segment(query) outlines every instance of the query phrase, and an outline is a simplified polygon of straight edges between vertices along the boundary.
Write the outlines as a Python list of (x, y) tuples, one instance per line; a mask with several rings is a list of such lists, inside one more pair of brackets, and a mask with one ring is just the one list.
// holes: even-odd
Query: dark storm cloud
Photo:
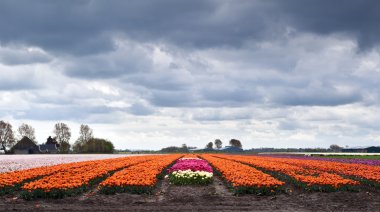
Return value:
[(71, 58), (66, 62), (64, 72), (67, 76), (87, 79), (97, 79), (114, 78), (118, 78), (125, 75), (142, 74), (142, 72), (146, 72), (153, 69), (152, 62), (151, 60), (145, 52), (128, 49), (127, 48), (127, 52), (118, 52), (116, 51), (108, 54), (100, 55), (93, 55), (85, 56), (78, 58)]
[[(327, 41), (323, 39), (338, 34), (344, 38), (359, 42), (359, 48), (368, 49), (377, 45), (380, 33), (378, 25), (380, 1), (360, 1), (350, 0), (338, 3), (325, 0), (313, 1), (305, 0), (275, 1), (257, 0), (228, 1), (224, 0), (202, 0), (184, 1), (172, 0), (150, 1), (134, 0), (126, 1), (120, 0), (100, 1), (82, 0), (52, 1), (46, 0), (26, 1), (0, 0), (0, 48), (11, 49), (15, 46), (38, 47), (44, 53), (32, 54), (14, 50), (0, 52), (0, 63), (10, 65), (48, 63), (55, 59), (62, 67), (62, 73), (70, 78), (82, 80), (96, 80), (113, 83), (117, 87), (129, 91), (128, 87), (137, 87), (143, 91), (131, 91), (149, 104), (134, 103), (128, 110), (134, 115), (146, 115), (154, 113), (154, 106), (163, 107), (236, 107), (249, 105), (270, 103), (282, 105), (313, 105), (332, 106), (363, 101), (363, 94), (360, 90), (364, 84), (351, 75), (349, 68), (328, 63), (347, 56), (346, 60), (338, 63), (352, 65), (348, 61), (352, 57), (334, 52), (320, 45), (333, 46), (338, 40)], [(324, 82), (328, 77), (345, 85), (351, 84), (350, 80), (340, 78), (340, 74), (349, 76), (357, 88), (346, 92), (336, 91), (333, 85), (308, 88), (308, 84), (311, 79)], [(155, 48), (169, 48), (168, 53), (174, 60), (165, 65), (155, 63)], [(15, 81), (8, 80), (0, 85), (0, 89), (7, 90), (17, 87)], [(300, 38), (296, 36), (304, 33), (323, 37), (318, 39)], [(222, 65), (216, 67), (203, 61), (216, 61)], [(371, 93), (379, 93), (371, 88), (364, 88)], [(298, 39), (305, 39), (299, 43), (288, 44)], [(201, 54), (200, 58), (185, 56)], [(324, 72), (330, 72), (327, 78)], [(216, 114), (214, 118), (223, 117)]]
[(357, 39), (361, 47), (365, 48), (369, 48), (379, 44), (380, 38), (378, 35), (380, 34), (380, 8), (380, 1), (376, 0), (365, 0), (361, 1), (353, 0), (341, 1), (319, 0), (291, 0), (287, 1), (277, 0), (276, 8), (287, 18), (287, 24), (301, 30), (309, 31), (318, 34), (345, 33), (349, 34)]
[(357, 38), (362, 46), (370, 47), (379, 42), (379, 36), (380, 2), (376, 0), (365, 0), (361, 1), (349, 0), (344, 2), (323, 0), (316, 1), (308, 0), (273, 1), (224, 1), (204, 0), (182, 1), (173, 0), (151, 1), (132, 0), (128, 1), (117, 0), (105, 1), (76, 0), (60, 1), (41, 0), (37, 1), (17, 1), (9, 0), (0, 2), (0, 39), (2, 44), (20, 43), (39, 46), (47, 50), (72, 54), (92, 54), (112, 50), (114, 46), (111, 37), (117, 32), (138, 40), (158, 41), (160, 40), (182, 46), (201, 47), (240, 46), (250, 40), (256, 40), (275, 39), (282, 36), (286, 27), (293, 27), (297, 29), (323, 34), (336, 33), (348, 33)]
[(245, 2), (241, 5), (227, 2), (197, 0), (193, 1), (178, 1), (174, 0), (154, 1), (142, 1), (138, 0), (128, 1), (41, 1), (32, 2), (26, 1), (0, 1), (0, 27), (2, 31), (0, 35), (1, 42), (5, 44), (16, 42), (39, 46), (47, 50), (72, 54), (92, 54), (114, 49), (111, 39), (114, 33), (121, 33), (137, 40), (157, 41), (161, 40), (183, 46), (204, 47), (210, 47), (222, 45), (241, 45), (248, 39), (268, 37), (273, 32), (268, 32), (265, 18), (271, 20), (271, 16), (265, 17), (261, 7), (267, 7), (265, 3), (253, 2)]

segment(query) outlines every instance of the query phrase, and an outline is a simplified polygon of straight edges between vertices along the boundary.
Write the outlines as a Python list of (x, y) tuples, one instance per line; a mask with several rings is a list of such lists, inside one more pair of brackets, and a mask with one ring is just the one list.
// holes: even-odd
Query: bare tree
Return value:
[(242, 148), (242, 145), (240, 141), (236, 139), (231, 139), (229, 143), (230, 143), (231, 146)]
[(87, 125), (82, 124), (80, 127), (80, 135), (76, 142), (74, 143), (73, 148), (74, 152), (81, 153), (79, 152), (83, 152), (83, 148), (86, 144), (87, 143), (92, 139), (93, 139), (93, 130)]
[(15, 142), (14, 135), (12, 128), (12, 125), (1, 120), (0, 123), (0, 146), (1, 144), (0, 150), (3, 150), (6, 154), (7, 152), (7, 147), (12, 147)]
[(69, 141), (71, 137), (71, 132), (69, 126), (64, 123), (56, 123), (55, 126), (54, 131), (53, 131), (56, 136), (55, 138), (59, 144), (60, 145), (59, 149), (61, 153), (68, 153), (70, 149), (70, 145)]
[(80, 127), (80, 136), (78, 140), (80, 140), (82, 142), (86, 142), (93, 138), (93, 130), (87, 125), (83, 125), (83, 123)]
[(36, 140), (35, 133), (35, 129), (30, 125), (23, 123), (20, 127), (19, 125), (18, 132), (21, 140), (23, 137), (27, 137), (35, 143), (38, 143), (34, 140)]
[(221, 149), (222, 147), (222, 141), (220, 139), (216, 139), (214, 142), (215, 146), (217, 149)]

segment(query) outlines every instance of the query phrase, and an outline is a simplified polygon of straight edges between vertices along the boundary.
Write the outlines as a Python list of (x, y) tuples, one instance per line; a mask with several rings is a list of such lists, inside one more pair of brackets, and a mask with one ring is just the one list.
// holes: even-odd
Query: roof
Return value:
[(16, 149), (23, 149), (38, 148), (38, 147), (32, 140), (25, 136), (11, 148)]

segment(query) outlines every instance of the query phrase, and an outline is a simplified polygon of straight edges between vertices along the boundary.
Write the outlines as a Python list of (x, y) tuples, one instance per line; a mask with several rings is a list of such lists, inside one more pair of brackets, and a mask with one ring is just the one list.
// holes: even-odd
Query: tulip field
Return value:
[(250, 194), (264, 196), (288, 195), (295, 191), (300, 192), (326, 193), (335, 192), (355, 193), (363, 191), (380, 192), (380, 166), (360, 163), (345, 163), (328, 160), (309, 160), (301, 158), (290, 158), (218, 154), (168, 154), (161, 155), (125, 156), (96, 159), (92, 157), (88, 160), (41, 166), (0, 173), (0, 196), (10, 196), (26, 200), (61, 199), (82, 196), (89, 193), (105, 197), (111, 194), (121, 194), (125, 193), (150, 195), (160, 193), (160, 186), (166, 185), (170, 188), (177, 188), (196, 189), (200, 190), (204, 187), (222, 186), (232, 195), (241, 198)]

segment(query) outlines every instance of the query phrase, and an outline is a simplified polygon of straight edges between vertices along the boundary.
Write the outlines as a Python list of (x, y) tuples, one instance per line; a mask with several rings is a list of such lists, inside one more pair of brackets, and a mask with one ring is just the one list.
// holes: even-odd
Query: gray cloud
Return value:
[(69, 106), (65, 105), (67, 106), (49, 107), (44, 108), (40, 107), (31, 108), (25, 112), (14, 116), (19, 119), (44, 120), (73, 120), (75, 121), (80, 120), (84, 120), (88, 118), (89, 114), (108, 114), (113, 111), (109, 108), (105, 107), (93, 107), (74, 106)]
[(152, 69), (152, 60), (148, 57), (150, 57), (149, 52), (147, 52), (142, 48), (134, 44), (130, 45), (126, 43), (126, 46), (115, 49), (115, 51), (99, 54), (73, 58), (71, 57), (67, 58), (65, 64), (64, 73), (69, 76), (78, 78), (91, 79), (117, 78), (121, 77), (125, 75), (131, 75), (133, 74), (147, 72)]
[(309, 0), (296, 0), (284, 1), (278, 0), (276, 6), (278, 11), (282, 12), (288, 21), (288, 24), (298, 29), (326, 35), (334, 33), (345, 33), (356, 38), (361, 48), (371, 48), (375, 45), (378, 45), (380, 40), (379, 36), (377, 36), (380, 32), (379, 22), (375, 21), (380, 19), (380, 2), (375, 0), (369, 0), (359, 1), (351, 0), (343, 2), (334, 2), (326, 0), (317, 1)]
[[(370, 118), (377, 115), (380, 102), (380, 93), (378, 82), (380, 75), (379, 28), (378, 24), (380, 3), (374, 0), (335, 2), (328, 1), (294, 0), (286, 1), (244, 0), (237, 2), (225, 0), (199, 0), (189, 1), (167, 0), (154, 1), (132, 0), (128, 1), (116, 0), (106, 1), (89, 0), (47, 1), (5, 0), (0, 2), (0, 117), (11, 117), (17, 120), (69, 120), (74, 122), (107, 123), (112, 128), (121, 127), (114, 133), (120, 135), (128, 132), (130, 138), (137, 136), (145, 140), (147, 135), (159, 135), (161, 140), (177, 140), (179, 134), (189, 135), (200, 134), (195, 140), (207, 140), (211, 136), (222, 134), (227, 138), (241, 135), (248, 140), (254, 137), (260, 144), (276, 143), (279, 136), (285, 137), (283, 142), (320, 139), (322, 145), (335, 136), (345, 140), (345, 135), (366, 137), (369, 142), (380, 138), (376, 131), (378, 120)], [(132, 124), (134, 132), (130, 132), (123, 127), (123, 122)], [(149, 126), (138, 124), (149, 121)]]
[(222, 46), (229, 46), (242, 47), (246, 42), (277, 39), (285, 34), (287, 27), (292, 27), (302, 31), (308, 31), (321, 34), (340, 33), (346, 33), (358, 39), (361, 46), (370, 47), (378, 43), (379, 29), (378, 25), (380, 2), (373, 0), (357, 1), (353, 0), (347, 1), (343, 4), (325, 0), (321, 1), (313, 1), (293, 0), (288, 2), (280, 1), (242, 1), (238, 4), (227, 1), (199, 0), (188, 2), (182, 1), (166, 0), (149, 2), (133, 0), (129, 1), (114, 0), (106, 3), (101, 1), (75, 1), (53, 2), (44, 0), (36, 1), (32, 4), (25, 1), (9, 1), (0, 2), (0, 27), (2, 31), (0, 38), (3, 43), (7, 44), (17, 42), (41, 47), (47, 50), (63, 53), (78, 54), (92, 54), (114, 50), (112, 39), (115, 33), (122, 33), (133, 39), (149, 41), (164, 41), (178, 45), (199, 48)]
[(151, 106), (145, 103), (136, 103), (129, 107), (129, 109), (130, 113), (134, 115), (143, 116), (150, 115), (154, 113), (154, 108)]
[(19, 65), (28, 64), (43, 63), (47, 63), (51, 61), (52, 59), (48, 54), (38, 49), (29, 48), (31, 49), (3, 48), (2, 49), (0, 45), (0, 63), (7, 65)]

